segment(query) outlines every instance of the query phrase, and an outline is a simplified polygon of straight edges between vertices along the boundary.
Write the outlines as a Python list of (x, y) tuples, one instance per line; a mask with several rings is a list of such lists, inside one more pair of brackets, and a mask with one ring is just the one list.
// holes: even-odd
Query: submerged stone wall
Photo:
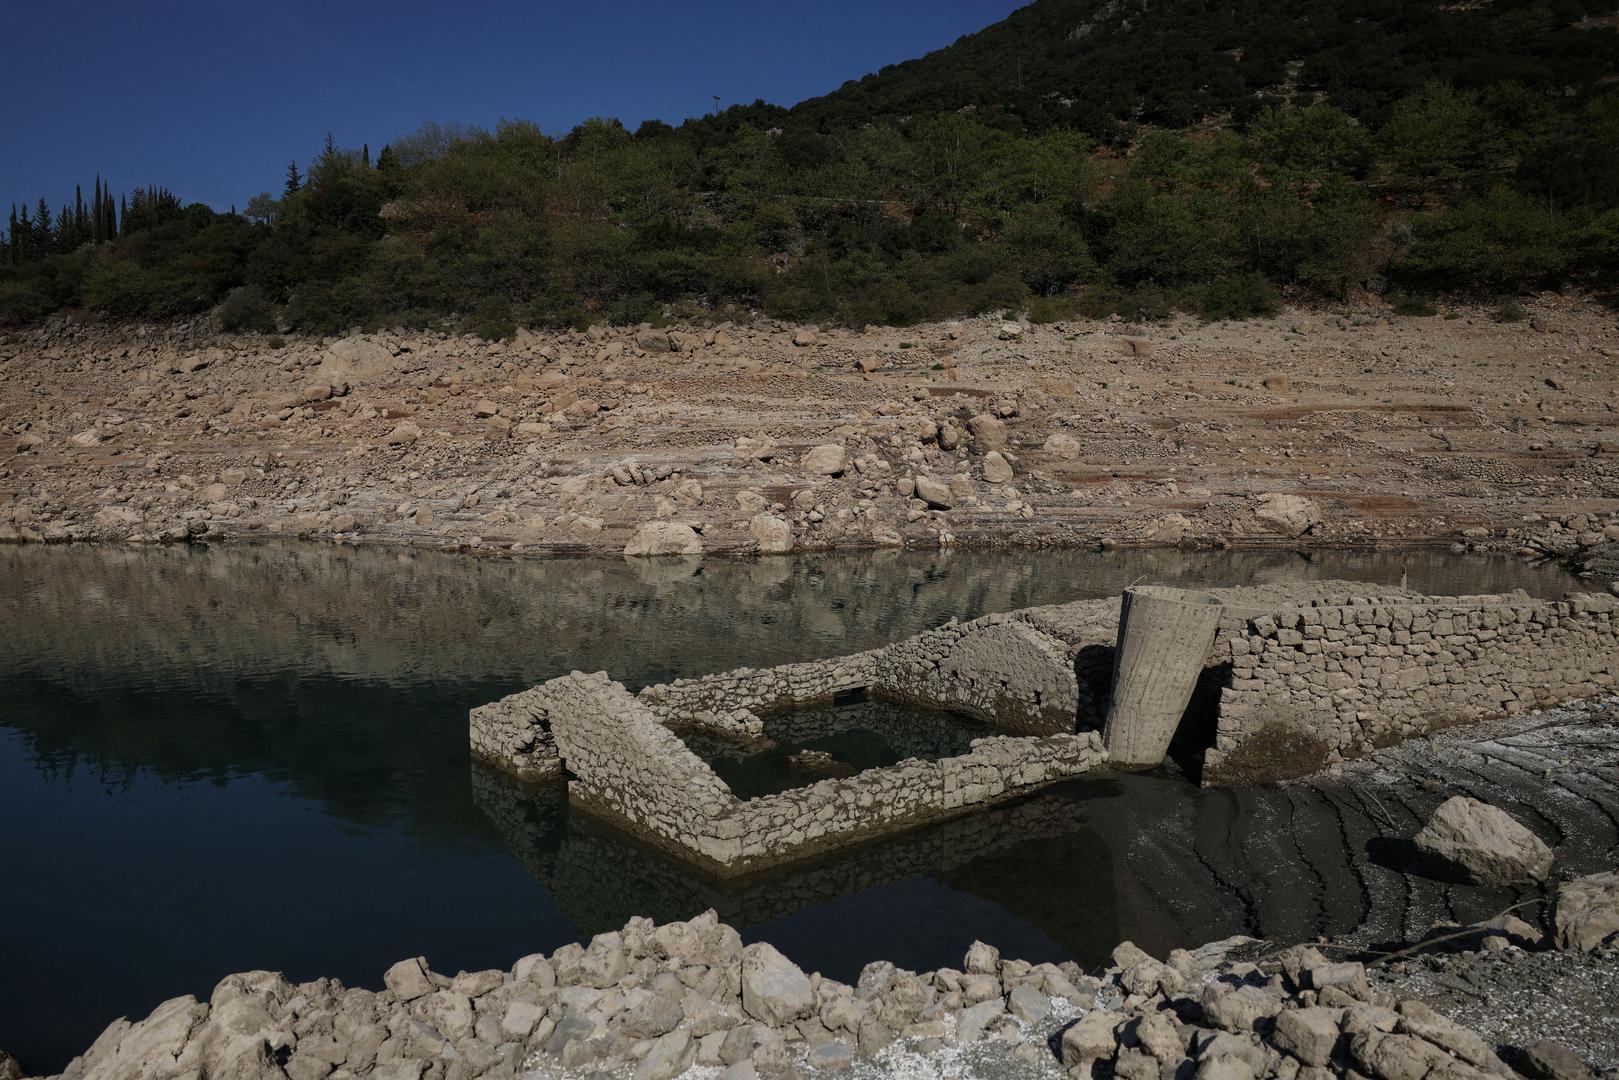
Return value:
[(551, 730), (548, 707), (554, 698), (543, 686), (539, 686), (472, 709), (469, 715), (469, 739), (472, 758), (498, 767), (521, 780), (532, 782), (551, 780), (561, 776), (562, 764)]
[(963, 624), (952, 622), (881, 650), (876, 663), (872, 689), (876, 694), (915, 704), (958, 711), (1008, 732), (1049, 735), (1074, 731), (1080, 704), (1079, 687), (1068, 643), (1013, 615), (995, 615)]
[(652, 713), (671, 726), (690, 726), (723, 734), (757, 736), (762, 729), (759, 714), (795, 706), (827, 703), (843, 692), (865, 689), (873, 683), (879, 649), (852, 655), (762, 669), (749, 668), (645, 687), (638, 696)]
[(1433, 730), (1610, 692), (1619, 684), (1619, 597), (1594, 594), (1541, 602), (1519, 595), (1424, 599), (1310, 605), (1244, 620), (1240, 631), (1224, 626), (1214, 651), (1230, 667), (1219, 696), (1215, 744), (1205, 755), (1204, 782), (1229, 782), (1295, 775)]
[(935, 762), (908, 761), (744, 802), (640, 699), (603, 674), (573, 673), (524, 692), (520, 703), (474, 717), (474, 725), (507, 724), (526, 714), (535, 726), (546, 725), (567, 771), (569, 801), (719, 875), (733, 875), (810, 856), (834, 848), (958, 814), (1094, 768), (1106, 760), (1096, 733), (1024, 738), (997, 737), (975, 740), (969, 753)]
[[(1108, 757), (1096, 729), (1107, 711), (1119, 603), (1110, 599), (1036, 608), (940, 627), (888, 647), (846, 657), (679, 681), (632, 694), (603, 675), (571, 675), (471, 712), (473, 755), (527, 780), (570, 773), (569, 799), (723, 876), (784, 862), (972, 809), (1102, 765)], [(1213, 720), (1213, 742), (1203, 756), (1203, 783), (1286, 778), (1442, 727), (1610, 692), (1619, 684), (1619, 598), (1601, 595), (1537, 602), (1524, 595), (1435, 598), (1394, 590), (1354, 594), (1342, 583), (1218, 590), (1226, 606), (1190, 712)], [(761, 734), (760, 712), (828, 701), (854, 690), (973, 716), (1019, 736), (976, 740), (970, 753), (934, 762), (909, 761), (742, 803), (672, 730), (688, 725), (743, 738)]]

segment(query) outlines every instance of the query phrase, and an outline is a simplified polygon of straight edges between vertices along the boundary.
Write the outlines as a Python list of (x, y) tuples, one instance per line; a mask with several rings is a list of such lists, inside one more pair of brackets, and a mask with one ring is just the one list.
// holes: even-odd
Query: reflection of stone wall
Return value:
[(1223, 631), (1215, 651), (1232, 665), (1219, 701), (1216, 743), (1205, 759), (1204, 779), (1227, 781), (1303, 774), (1332, 759), (1364, 753), (1440, 727), (1500, 716), (1612, 691), (1619, 682), (1619, 597), (1592, 594), (1541, 603), (1524, 597), (1422, 598), (1422, 602), (1327, 604), (1278, 611), (1245, 621), (1240, 632)]
[(512, 851), (552, 896), (562, 913), (586, 936), (620, 927), (634, 914), (664, 921), (687, 918), (710, 907), (738, 928), (750, 927), (877, 886), (918, 876), (943, 874), (1014, 845), (1082, 830), (1072, 803), (1060, 800), (1023, 800), (915, 830), (885, 840), (777, 869), (765, 875), (726, 879), (702, 875), (683, 862), (660, 857), (630, 837), (591, 819), (567, 816), (561, 786), (519, 786), (485, 766), (473, 765), (473, 797)]

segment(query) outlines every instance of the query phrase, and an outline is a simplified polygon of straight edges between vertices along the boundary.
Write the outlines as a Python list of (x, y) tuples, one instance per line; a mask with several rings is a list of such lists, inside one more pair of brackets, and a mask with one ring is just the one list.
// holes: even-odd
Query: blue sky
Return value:
[(11, 39), (0, 88), (11, 115), (0, 145), (0, 201), (32, 204), (43, 194), (54, 208), (71, 200), (75, 181), (89, 193), (96, 172), (110, 176), (116, 192), (154, 183), (222, 210), (281, 184), (289, 158), (304, 166), (331, 130), (340, 145), (378, 147), (428, 120), (491, 126), (503, 117), (533, 120), (548, 132), (563, 132), (590, 115), (616, 116), (632, 127), (649, 117), (674, 123), (712, 109), (714, 94), (727, 104), (759, 98), (785, 105), (829, 91), (851, 78), (940, 47), (1004, 17), (1027, 0), (820, 0), (814, 3), (695, 2), (478, 2), (432, 4), (409, 0), (261, 0), (257, 3), (93, 1), (62, 10), (62, 19), (37, 10)]

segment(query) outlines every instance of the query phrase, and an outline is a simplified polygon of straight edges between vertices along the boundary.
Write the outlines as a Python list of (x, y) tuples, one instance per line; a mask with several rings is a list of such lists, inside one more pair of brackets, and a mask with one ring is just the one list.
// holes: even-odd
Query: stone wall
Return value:
[(963, 624), (952, 622), (882, 650), (875, 667), (872, 691), (900, 701), (961, 712), (1005, 731), (1026, 734), (1055, 734), (1074, 731), (1080, 706), (1079, 689), (1068, 644), (1013, 615), (995, 615)]
[(1295, 775), (1433, 730), (1610, 692), (1619, 684), (1619, 598), (1597, 594), (1574, 596), (1562, 601), (1536, 601), (1519, 595), (1403, 599), (1393, 603), (1362, 597), (1280, 610), (1223, 626), (1214, 650), (1219, 661), (1231, 665), (1220, 692), (1215, 743), (1205, 757), (1204, 782), (1230, 782)]
[(872, 684), (881, 649), (823, 660), (783, 665), (762, 669), (743, 668), (723, 673), (650, 686), (640, 691), (640, 700), (665, 723), (676, 727), (691, 726), (724, 734), (755, 736), (763, 729), (758, 714), (791, 707), (827, 703), (841, 693), (863, 689)]
[(562, 774), (562, 765), (551, 730), (548, 708), (555, 698), (542, 685), (470, 710), (469, 718), (469, 741), (473, 759), (497, 766), (519, 779), (532, 782), (555, 779)]
[(736, 845), (723, 825), (739, 803), (726, 784), (638, 699), (603, 673), (587, 675), (576, 672), (534, 688), (547, 696), (546, 707), (557, 748), (569, 772), (569, 800), (607, 811), (640, 834), (688, 847), (701, 857), (724, 865), (735, 860)]
[[(474, 714), (473, 725), (484, 745), (493, 744), (502, 728), (526, 714), (532, 726), (547, 728), (567, 769), (569, 802), (625, 828), (643, 839), (723, 877), (790, 861), (947, 817), (1095, 768), (1106, 760), (1096, 733), (1021, 738), (998, 736), (975, 741), (969, 753), (935, 762), (906, 761), (743, 803), (646, 703), (603, 674), (572, 673), (510, 698), (500, 709)], [(507, 743), (523, 741), (519, 735), (505, 734)]]

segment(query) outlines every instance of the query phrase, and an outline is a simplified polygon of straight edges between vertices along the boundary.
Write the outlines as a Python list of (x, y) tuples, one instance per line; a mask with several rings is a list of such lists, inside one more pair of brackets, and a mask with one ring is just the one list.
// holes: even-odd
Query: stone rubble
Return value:
[[(114, 328), (62, 318), (0, 336), (0, 542), (180, 543), (303, 537), (338, 543), (404, 544), (502, 555), (648, 550), (637, 531), (655, 522), (692, 529), (706, 555), (892, 547), (1332, 546), (1422, 543), (1563, 558), (1619, 541), (1619, 390), (1611, 366), (1619, 332), (1599, 305), (1541, 298), (1559, 310), (1556, 333), (1536, 334), (1471, 312), (1441, 323), (1289, 312), (1278, 319), (1215, 325), (1184, 318), (1145, 328), (1079, 320), (1007, 331), (996, 316), (904, 329), (800, 328), (740, 313), (712, 324), (524, 331), (507, 343), (439, 332), (385, 332), (322, 338), (218, 334), (202, 324)], [(782, 526), (752, 527), (759, 512), (786, 523)], [(737, 513), (744, 491), (764, 504)]]
[[(853, 986), (803, 970), (767, 942), (749, 944), (710, 911), (688, 921), (658, 924), (636, 917), (621, 929), (518, 960), (511, 970), (438, 974), (419, 956), (387, 970), (382, 991), (348, 988), (327, 978), (294, 985), (272, 972), (248, 972), (223, 978), (205, 1003), (188, 996), (162, 1003), (143, 1021), (116, 1020), (57, 1080), (462, 1080), (610, 1075), (665, 1080), (687, 1073), (736, 1079), (844, 1073), (857, 1064), (895, 1075), (933, 1073), (965, 1049), (1043, 1075), (1074, 1078), (1261, 1077), (1307, 1080), (1336, 1075), (1389, 1080), (1457, 1080), (1514, 1075), (1495, 1044), (1416, 999), (1374, 987), (1361, 963), (1330, 959), (1310, 944), (1277, 951), (1243, 937), (1155, 959), (1126, 941), (1101, 973), (1089, 975), (1076, 965), (1012, 961), (982, 942), (970, 947), (960, 968), (914, 973), (883, 961), (868, 963)], [(1588, 1063), (1557, 1043), (1540, 1040), (1512, 1059), (1526, 1076), (1567, 1079), (1594, 1074)], [(1619, 912), (1619, 873), (1566, 882), (1560, 905)], [(1589, 919), (1576, 947), (1603, 962), (1619, 962), (1619, 927), (1600, 937)]]

